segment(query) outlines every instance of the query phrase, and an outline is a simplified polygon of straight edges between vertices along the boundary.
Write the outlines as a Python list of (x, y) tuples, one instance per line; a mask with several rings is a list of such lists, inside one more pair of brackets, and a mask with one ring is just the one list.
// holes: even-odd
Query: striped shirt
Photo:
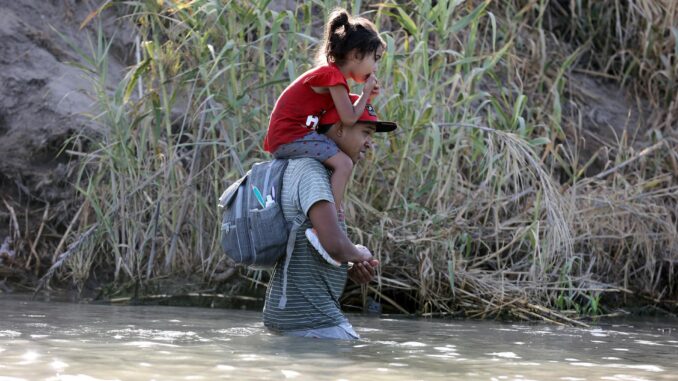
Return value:
[[(263, 314), (264, 325), (270, 329), (281, 332), (331, 327), (348, 322), (341, 310), (339, 300), (347, 280), (347, 264), (342, 264), (339, 268), (328, 264), (312, 246), (305, 236), (305, 230), (312, 225), (307, 217), (304, 223), (297, 232), (296, 239), (287, 274), (287, 301), (284, 309), (278, 308), (282, 287), (284, 256), (276, 264), (268, 287)], [(283, 178), (283, 187), (281, 196), (283, 213), (287, 221), (291, 223), (299, 213), (308, 216), (309, 209), (316, 203), (322, 201), (333, 202), (328, 170), (318, 160), (307, 158), (290, 160)], [(345, 224), (341, 223), (341, 229), (346, 231)]]

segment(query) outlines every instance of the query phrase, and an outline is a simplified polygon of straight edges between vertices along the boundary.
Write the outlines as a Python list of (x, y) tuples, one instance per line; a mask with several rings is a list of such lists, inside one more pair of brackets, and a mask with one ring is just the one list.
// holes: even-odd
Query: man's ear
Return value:
[(340, 123), (336, 126), (336, 129), (335, 133), (337, 137), (343, 137), (344, 127), (342, 123)]

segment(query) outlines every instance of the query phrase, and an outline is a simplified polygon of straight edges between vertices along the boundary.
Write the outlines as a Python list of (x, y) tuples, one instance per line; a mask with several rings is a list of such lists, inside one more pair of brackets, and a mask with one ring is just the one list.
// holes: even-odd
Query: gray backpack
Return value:
[(290, 223), (284, 217), (280, 203), (282, 194), (283, 176), (288, 164), (288, 160), (273, 160), (254, 164), (250, 171), (227, 188), (219, 198), (219, 205), (223, 210), (221, 230), (221, 245), (225, 252), (235, 263), (255, 269), (270, 269), (274, 267), (279, 258), (285, 255), (282, 296), (280, 302), (280, 308), (284, 308), (286, 301), (287, 269), (294, 247), (297, 230), (305, 220), (303, 214)]

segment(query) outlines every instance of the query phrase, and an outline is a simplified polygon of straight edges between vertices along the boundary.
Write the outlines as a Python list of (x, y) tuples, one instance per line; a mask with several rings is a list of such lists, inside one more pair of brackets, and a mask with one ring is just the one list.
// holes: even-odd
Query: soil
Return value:
[[(569, 117), (565, 118), (564, 128), (569, 141), (578, 140), (578, 145), (581, 165), (587, 162), (595, 155), (596, 157), (585, 173), (588, 176), (596, 175), (611, 165), (609, 161), (615, 155), (610, 151), (618, 148), (625, 136), (627, 141), (626, 145), (638, 151), (648, 146), (650, 138), (647, 134), (651, 114), (649, 103), (639, 97), (634, 97), (609, 79), (604, 79), (574, 72), (568, 76), (568, 85), (565, 93), (570, 97), (570, 102), (563, 107), (565, 113), (570, 113)], [(581, 125), (570, 125), (571, 121), (581, 121)]]
[[(75, 195), (72, 183), (74, 167), (71, 163), (74, 158), (64, 151), (68, 141), (78, 134), (91, 134), (96, 132), (97, 126), (87, 114), (93, 114), (94, 99), (91, 94), (92, 82), (76, 64), (88, 64), (67, 42), (67, 39), (88, 55), (91, 51), (90, 41), (96, 42), (97, 25), (94, 21), (81, 30), (79, 25), (97, 5), (94, 1), (72, 0), (25, 0), (19, 1), (3, 1), (0, 5), (0, 154), (0, 203), (0, 244), (7, 237), (18, 247), (18, 241), (25, 237), (34, 236), (43, 216), (43, 209), (50, 204), (47, 219), (58, 224), (61, 219), (67, 219), (69, 207)], [(110, 62), (108, 83), (111, 87), (122, 79), (132, 39), (131, 33), (121, 30), (115, 14), (109, 14), (103, 21), (103, 33), (109, 37), (115, 33), (116, 37)]]

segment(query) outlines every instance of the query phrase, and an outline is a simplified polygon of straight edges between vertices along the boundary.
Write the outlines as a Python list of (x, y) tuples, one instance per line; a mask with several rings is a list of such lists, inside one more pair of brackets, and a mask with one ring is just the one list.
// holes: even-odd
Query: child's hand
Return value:
[(380, 86), (377, 81), (377, 83), (373, 88), (369, 96), (369, 102), (367, 103), (371, 103), (371, 102), (374, 98), (375, 97), (380, 94)]
[(374, 73), (373, 73), (368, 76), (368, 77), (365, 82), (364, 88), (363, 89), (363, 93), (366, 93), (371, 95), (376, 85), (378, 87), (377, 79)]

